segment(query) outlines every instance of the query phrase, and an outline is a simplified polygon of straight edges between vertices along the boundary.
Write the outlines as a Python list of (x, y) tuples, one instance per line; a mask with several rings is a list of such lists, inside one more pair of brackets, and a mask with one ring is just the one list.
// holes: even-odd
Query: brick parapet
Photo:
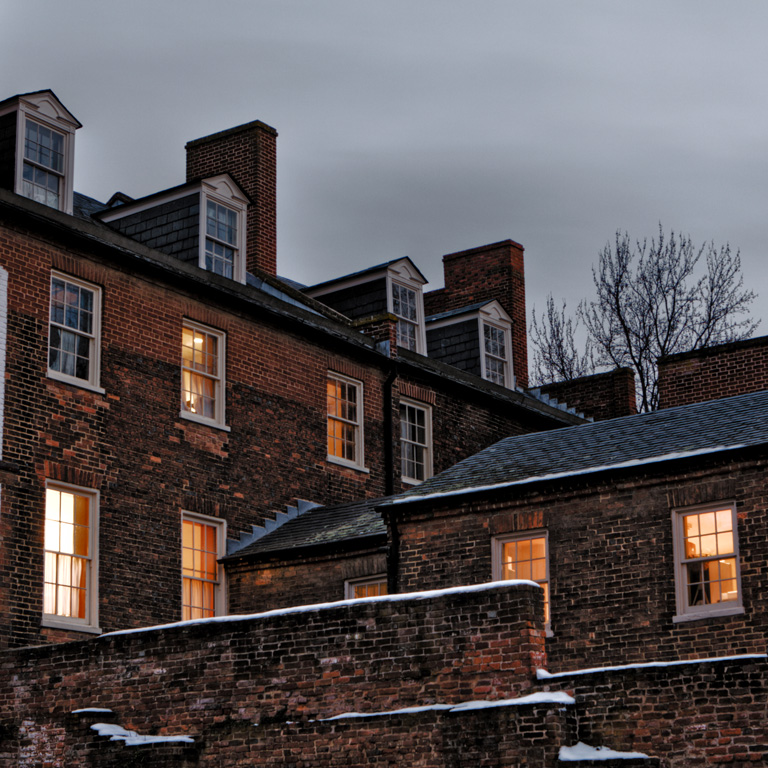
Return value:
[(116, 724), (143, 734), (189, 734), (199, 738), (216, 725), (232, 721), (263, 724), (330, 717), (346, 711), (369, 712), (427, 704), (512, 698), (531, 688), (536, 668), (546, 664), (541, 591), (532, 585), (512, 584), (473, 591), (459, 590), (340, 605), (102, 636), (93, 640), (12, 650), (0, 653), (0, 730), (10, 742), (34, 744), (37, 757), (49, 750), (51, 768), (67, 764), (55, 751), (67, 743), (67, 724), (73, 711), (84, 708), (106, 708), (114, 711)]
[(768, 389), (768, 335), (746, 340), (724, 344), (661, 358), (658, 362), (659, 408), (668, 408), (691, 403), (701, 402)]
[(612, 371), (578, 378), (574, 380), (550, 383), (537, 387), (541, 392), (596, 421), (630, 415), (637, 412), (634, 370), (627, 368), (619, 368)]

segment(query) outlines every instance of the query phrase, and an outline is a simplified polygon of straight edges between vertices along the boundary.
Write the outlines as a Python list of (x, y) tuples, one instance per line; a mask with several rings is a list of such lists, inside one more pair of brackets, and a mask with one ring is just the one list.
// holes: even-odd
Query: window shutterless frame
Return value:
[(182, 512), (181, 526), (182, 576), (182, 620), (209, 618), (226, 614), (226, 604), (224, 572), (217, 560), (225, 554), (226, 524), (223, 520), (189, 512)]
[(401, 463), (401, 477), (404, 482), (414, 484), (422, 482), (432, 476), (432, 409), (429, 405), (401, 397), (400, 403)]
[(492, 576), (494, 581), (517, 579), (531, 580), (541, 585), (544, 590), (545, 616), (545, 629), (551, 636), (550, 575), (548, 533), (545, 529), (498, 536), (492, 539)]
[(100, 368), (101, 311), (101, 288), (69, 275), (53, 271), (51, 275), (50, 289), (47, 375), (52, 378), (101, 393), (105, 391), (99, 386)]
[(225, 371), (226, 337), (224, 333), (184, 318), (182, 325), (181, 352), (181, 417), (229, 431), (225, 423)]
[(677, 613), (673, 619), (674, 623), (743, 613), (743, 609), (736, 508), (733, 502), (673, 510), (672, 515), (675, 566), (675, 589)]
[(376, 574), (376, 575), (345, 581), (345, 599), (354, 599), (384, 595), (388, 595), (387, 578), (386, 574)]
[(96, 633), (101, 632), (98, 623), (98, 520), (99, 493), (94, 490), (50, 481), (46, 483), (44, 531), (43, 600), (42, 626)]
[(364, 415), (363, 386), (362, 382), (334, 372), (328, 372), (326, 384), (327, 431), (327, 461), (360, 470), (368, 471), (364, 466), (364, 446), (363, 433)]

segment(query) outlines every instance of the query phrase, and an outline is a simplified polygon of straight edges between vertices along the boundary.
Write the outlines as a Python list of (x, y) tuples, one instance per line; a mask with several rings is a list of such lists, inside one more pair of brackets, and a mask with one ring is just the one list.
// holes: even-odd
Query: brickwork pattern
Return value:
[(254, 274), (260, 270), (276, 276), (276, 131), (269, 126), (257, 121), (187, 143), (187, 181), (206, 178), (227, 172), (237, 182), (250, 199), (248, 210), (246, 269)]
[(620, 368), (610, 372), (583, 377), (571, 381), (550, 383), (539, 387), (541, 392), (572, 408), (596, 421), (620, 417), (637, 413), (634, 371), (628, 368)]
[[(723, 455), (680, 462), (674, 474), (658, 466), (617, 473), (605, 480), (577, 478), (544, 487), (510, 490), (468, 505), (445, 501), (426, 511), (407, 513), (393, 506), (399, 543), (398, 588), (403, 591), (480, 583), (492, 579), (492, 541), (495, 536), (531, 531), (548, 532), (552, 637), (548, 639), (548, 654), (551, 671), (609, 664), (692, 658), (722, 654), (764, 652), (768, 616), (762, 596), (768, 588), (768, 550), (764, 534), (768, 504), (766, 457), (724, 459)], [(744, 613), (677, 623), (672, 510), (731, 501), (736, 503)]]
[(444, 288), (425, 293), (425, 314), (430, 315), (486, 300), (497, 300), (512, 318), (512, 348), (514, 372), (518, 385), (524, 388), (528, 387), (527, 330), (524, 267), (524, 250), (521, 245), (510, 240), (500, 242), (443, 256)]
[[(7, 651), (0, 655), (0, 757), (16, 754), (18, 766), (90, 764), (77, 759), (87, 748), (94, 765), (101, 765), (92, 739), (72, 722), (74, 711), (83, 708), (110, 708), (121, 726), (146, 735), (191, 735), (204, 746), (223, 740), (228, 755), (215, 754), (205, 765), (242, 765), (255, 741), (276, 764), (280, 749), (291, 748), (290, 723), (330, 717), (345, 712), (375, 712), (414, 705), (512, 698), (531, 688), (535, 668), (545, 664), (541, 592), (532, 586), (520, 585), (394, 601), (370, 602), (299, 612), (101, 637), (89, 641)], [(253, 724), (268, 729), (272, 722), (290, 730), (281, 744), (279, 733), (267, 740)], [(239, 725), (239, 737), (229, 741), (226, 730)], [(414, 744), (429, 738), (428, 729), (422, 729)], [(537, 721), (531, 727), (539, 734), (543, 728)], [(179, 760), (189, 750), (177, 747)], [(105, 748), (108, 760), (115, 748)]]
[(768, 389), (768, 336), (726, 344), (659, 359), (659, 408), (667, 408)]

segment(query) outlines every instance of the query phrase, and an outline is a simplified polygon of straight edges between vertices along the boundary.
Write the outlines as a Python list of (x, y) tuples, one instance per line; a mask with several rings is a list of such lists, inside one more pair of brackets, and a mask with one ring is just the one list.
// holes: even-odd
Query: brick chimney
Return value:
[(276, 275), (276, 130), (260, 121), (256, 121), (192, 141), (186, 144), (187, 158), (187, 181), (195, 181), (227, 172), (240, 186), (250, 199), (247, 218), (247, 242), (246, 269), (251, 272), (263, 271), (272, 275)]
[(510, 239), (495, 243), (443, 256), (444, 282), (446, 287), (425, 294), (425, 313), (429, 315), (461, 307), (482, 301), (497, 299), (512, 319), (512, 349), (514, 374), (518, 385), (524, 388), (528, 387), (527, 341), (524, 265), (524, 247)]

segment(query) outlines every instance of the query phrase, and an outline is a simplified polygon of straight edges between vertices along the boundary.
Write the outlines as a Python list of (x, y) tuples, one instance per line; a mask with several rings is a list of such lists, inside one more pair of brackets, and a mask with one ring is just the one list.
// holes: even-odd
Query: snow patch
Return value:
[(113, 710), (106, 708), (97, 708), (84, 708), (73, 710), (71, 714), (113, 714)]
[(561, 747), (559, 751), (559, 761), (601, 760), (628, 759), (648, 758), (648, 755), (638, 752), (623, 752), (615, 751), (606, 747), (599, 747), (595, 748), (587, 745), (582, 742), (578, 742), (574, 747)]
[(687, 451), (673, 452), (645, 458), (589, 467), (579, 470), (574, 470), (530, 476), (523, 478), (491, 484), (475, 486), (468, 486), (442, 491), (420, 494), (416, 492), (409, 495), (403, 494), (380, 506), (395, 505), (424, 500), (512, 487), (532, 483), (560, 479), (618, 469), (630, 468), (649, 464), (744, 448), (745, 444), (734, 444), (726, 446), (717, 446)]
[(175, 622), (161, 625), (116, 631), (101, 635), (101, 637), (108, 637), (208, 624), (226, 623), (268, 618), (284, 615), (312, 612), (332, 609), (364, 603), (381, 602), (396, 602), (414, 600), (426, 600), (454, 594), (479, 592), (500, 587), (510, 587), (526, 585), (542, 588), (540, 584), (529, 580), (505, 580), (480, 584), (417, 592), (395, 594), (297, 606), (251, 614), (232, 615)]
[(768, 654), (746, 654), (740, 655), (682, 660), (666, 662), (649, 662), (605, 667), (589, 668), (558, 673), (550, 673), (543, 669), (536, 669), (537, 680), (543, 680), (604, 672), (609, 672), (636, 669), (669, 667), (726, 661), (757, 659), (768, 659)]
[(329, 721), (356, 718), (367, 718), (418, 713), (430, 711), (445, 711), (453, 713), (459, 713), (476, 710), (504, 707), (543, 704), (555, 704), (566, 705), (575, 703), (575, 699), (564, 692), (554, 692), (550, 693), (535, 693), (513, 699), (491, 701), (481, 700), (464, 702), (458, 705), (438, 704), (405, 708), (394, 710), (365, 713), (350, 712), (323, 719), (323, 721)]
[(162, 743), (175, 742), (194, 743), (194, 739), (189, 736), (156, 736), (140, 735), (133, 731), (127, 730), (117, 725), (105, 723), (96, 723), (90, 727), (101, 736), (109, 736), (111, 741), (124, 741), (126, 746), (134, 746), (151, 743)]

